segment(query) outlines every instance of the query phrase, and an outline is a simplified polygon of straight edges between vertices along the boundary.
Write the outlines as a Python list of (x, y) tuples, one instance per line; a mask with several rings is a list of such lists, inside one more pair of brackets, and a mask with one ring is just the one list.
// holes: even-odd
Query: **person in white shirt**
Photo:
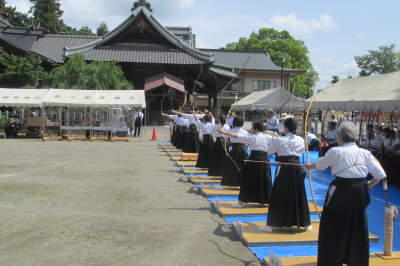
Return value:
[(229, 130), (230, 128), (226, 123), (226, 118), (224, 114), (219, 117), (219, 124), (214, 126), (212, 130), (211, 134), (214, 134), (215, 138), (216, 138), (213, 149), (211, 154), (210, 163), (208, 170), (208, 176), (217, 176), (219, 177), (223, 175), (226, 166), (227, 160), (229, 160), (225, 151), (229, 149), (230, 143), (225, 139), (221, 135), (217, 130), (221, 129), (225, 131)]
[[(318, 266), (340, 265), (344, 264), (351, 265), (369, 265), (369, 242), (368, 223), (366, 209), (370, 202), (369, 190), (387, 175), (371, 153), (366, 150), (358, 148), (355, 143), (357, 139), (357, 127), (352, 123), (348, 122), (343, 124), (337, 129), (338, 142), (340, 147), (336, 147), (328, 151), (325, 156), (318, 159), (316, 163), (311, 164), (307, 163), (305, 167), (309, 170), (315, 169), (323, 170), (330, 166), (332, 174), (337, 177), (331, 182), (326, 196), (323, 210), (323, 214), (321, 218), (318, 243)], [(374, 178), (365, 185), (364, 179), (370, 173)]]
[[(223, 173), (220, 185), (223, 186), (229, 186), (236, 187), (240, 186), (241, 180), (242, 171), (240, 170), (244, 163), (244, 160), (249, 156), (246, 149), (245, 144), (241, 143), (236, 139), (230, 137), (231, 146), (228, 151), (229, 151), (228, 158), (224, 173)], [(244, 121), (242, 117), (235, 117), (233, 121), (233, 128), (227, 131), (230, 132), (240, 134), (248, 134), (248, 132), (242, 128)], [(224, 137), (228, 136), (222, 135)]]
[(322, 141), (327, 141), (328, 143), (328, 147), (323, 147), (322, 150), (322, 156), (326, 155), (325, 154), (330, 148), (339, 146), (338, 145), (338, 143), (336, 133), (336, 123), (331, 121), (331, 122), (328, 123), (328, 126), (329, 130), (326, 136), (322, 136)]
[(260, 122), (253, 122), (251, 130), (251, 134), (240, 134), (227, 132), (222, 130), (218, 130), (220, 134), (223, 134), (235, 139), (242, 143), (249, 144), (250, 146), (251, 153), (248, 160), (255, 162), (247, 162), (242, 168), (243, 173), (241, 177), (242, 179), (240, 186), (240, 191), (237, 205), (233, 203), (233, 207), (242, 208), (244, 203), (249, 203), (270, 204), (270, 193), (272, 189), (271, 166), (269, 163), (259, 163), (262, 162), (269, 162), (267, 150), (272, 141), (272, 136), (263, 133), (263, 124)]
[(176, 142), (176, 148), (179, 149), (183, 149), (185, 142), (186, 136), (188, 133), (189, 120), (185, 118), (180, 114), (178, 114), (178, 116), (176, 119), (176, 121), (179, 126), (179, 130)]
[(305, 152), (305, 140), (295, 134), (297, 127), (297, 121), (292, 118), (285, 120), (284, 126), (285, 136), (277, 137), (269, 146), (267, 150), (268, 154), (274, 154), (278, 152), (279, 162), (286, 164), (281, 164), (277, 167), (273, 187), (271, 193), (267, 221), (267, 225), (259, 228), (261, 230), (267, 232), (272, 232), (274, 227), (304, 227), (307, 232), (312, 229), (310, 218), (310, 214), (304, 181), (306, 174), (305, 170), (300, 165), (299, 157)]
[(124, 116), (120, 117), (120, 121), (117, 126), (118, 131), (117, 129), (116, 135), (119, 137), (123, 137), (126, 136), (126, 130), (127, 126), (125, 120), (124, 122), (124, 117), (122, 117)]
[(284, 137), (284, 131), (283, 133), (284, 127), (284, 121), (289, 118), (293, 118), (292, 117), (291, 115), (287, 115), (286, 113), (282, 113), (282, 117), (281, 117), (277, 126), (278, 131), (277, 131), (279, 135), (283, 135)]
[[(196, 123), (195, 118), (193, 113), (184, 113), (177, 111), (171, 111), (179, 115), (182, 115), (182, 117), (188, 120), (188, 129), (185, 135), (185, 137), (183, 141), (182, 150), (185, 153), (199, 153), (200, 147), (200, 143), (199, 134)], [(197, 115), (197, 119), (201, 119), (206, 115), (202, 114), (195, 114)]]
[(330, 122), (337, 123), (337, 119), (336, 119), (335, 115), (331, 115), (331, 117), (328, 122)]
[[(142, 123), (143, 115), (142, 111), (141, 113), (141, 108), (139, 107), (135, 113), (134, 115), (135, 127), (133, 137), (139, 137), (140, 135), (140, 131)], [(137, 136), (136, 134), (137, 132)]]
[(235, 114), (233, 111), (232, 113), (228, 115), (227, 124), (231, 129), (233, 126), (233, 120), (235, 116)]
[(173, 120), (174, 125), (173, 127), (173, 131), (171, 139), (171, 144), (176, 147), (176, 145), (178, 137), (178, 128), (180, 128), (180, 127), (177, 122), (178, 115), (170, 115), (162, 113), (162, 115), (167, 117)]
[(310, 151), (320, 151), (320, 143), (315, 134), (308, 132), (307, 133), (307, 144)]
[(32, 108), (31, 107), (28, 113), (27, 112), (27, 117), (33, 117), (37, 116), (37, 113), (33, 111), (35, 110)]
[(367, 140), (366, 140), (360, 145), (358, 145), (362, 148), (366, 149), (370, 151), (374, 154), (376, 155), (376, 149), (372, 147), (376, 147), (379, 146), (380, 141), (376, 138), (375, 139), (375, 134), (373, 129), (371, 129), (366, 135)]
[(196, 113), (193, 110), (193, 114), (195, 118), (196, 123), (200, 129), (201, 133), (202, 131), (203, 136), (201, 140), (200, 148), (197, 161), (196, 164), (196, 168), (208, 168), (210, 164), (210, 160), (213, 146), (214, 146), (214, 142), (212, 134), (211, 135), (214, 125), (215, 127), (215, 120), (211, 113), (208, 113), (203, 117), (204, 123), (200, 121), (197, 117)]
[(277, 127), (279, 123), (279, 119), (277, 118), (275, 113), (272, 109), (268, 109), (268, 117), (266, 125), (268, 128), (268, 130), (276, 132), (277, 131)]

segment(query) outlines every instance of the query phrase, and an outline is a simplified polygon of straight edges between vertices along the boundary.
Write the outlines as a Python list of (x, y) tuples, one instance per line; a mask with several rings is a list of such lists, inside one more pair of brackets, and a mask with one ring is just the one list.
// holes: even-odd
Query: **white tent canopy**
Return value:
[(287, 111), (291, 110), (295, 111), (299, 111), (304, 109), (304, 105), (303, 101), (293, 95), (281, 87), (273, 89), (254, 92), (236, 103), (235, 107), (238, 110), (250, 111), (257, 110), (265, 110), (270, 108), (276, 111)]
[(144, 90), (83, 90), (61, 89), (0, 89), (0, 106), (23, 107), (42, 107), (42, 105), (51, 106), (81, 106), (104, 107), (136, 107), (146, 108), (145, 94)]
[(48, 90), (46, 89), (22, 89), (0, 88), (0, 106), (13, 107), (41, 107), (43, 99), (46, 94)]
[(43, 105), (50, 106), (70, 106), (77, 105), (90, 106), (94, 99), (95, 94), (95, 90), (82, 90), (62, 89), (49, 89), (46, 95), (43, 100)]
[[(312, 109), (323, 110), (348, 111), (353, 111), (392, 112), (396, 110), (400, 110), (400, 72), (395, 72), (393, 73), (364, 77), (343, 79), (315, 95)], [(304, 108), (307, 110), (311, 102), (311, 97), (304, 102)]]
[(93, 106), (106, 107), (104, 106), (111, 107), (137, 107), (146, 108), (145, 94), (145, 90), (99, 90), (95, 92), (95, 96), (91, 105)]

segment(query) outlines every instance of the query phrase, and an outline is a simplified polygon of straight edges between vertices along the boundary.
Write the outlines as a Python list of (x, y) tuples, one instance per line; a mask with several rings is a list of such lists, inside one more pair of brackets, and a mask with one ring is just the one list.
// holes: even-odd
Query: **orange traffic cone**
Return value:
[(156, 131), (154, 127), (153, 129), (153, 133), (151, 141), (152, 140), (157, 140), (156, 137)]
[(328, 145), (327, 141), (324, 141), (323, 143), (323, 147), (328, 147)]

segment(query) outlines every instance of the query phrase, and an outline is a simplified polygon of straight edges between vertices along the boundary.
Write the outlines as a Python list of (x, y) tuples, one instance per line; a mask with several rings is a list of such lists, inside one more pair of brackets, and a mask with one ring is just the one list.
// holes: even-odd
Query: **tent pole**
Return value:
[(147, 137), (146, 132), (147, 134), (147, 118), (146, 111), (147, 113), (147, 108), (143, 109), (145, 110), (145, 137)]

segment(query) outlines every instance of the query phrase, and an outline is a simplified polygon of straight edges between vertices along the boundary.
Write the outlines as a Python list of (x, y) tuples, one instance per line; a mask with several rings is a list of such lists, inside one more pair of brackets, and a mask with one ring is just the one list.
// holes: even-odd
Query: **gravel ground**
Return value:
[[(131, 138), (131, 142), (114, 142), (50, 141), (44, 142), (32, 139), (1, 139), (2, 157), (0, 164), (0, 265), (218, 265), (261, 265), (249, 249), (245, 247), (223, 219), (219, 217), (209, 204), (178, 170), (155, 142), (150, 141), (152, 128), (148, 127), (147, 137), (137, 138)], [(157, 130), (157, 136), (160, 141), (168, 141), (169, 131)]]

